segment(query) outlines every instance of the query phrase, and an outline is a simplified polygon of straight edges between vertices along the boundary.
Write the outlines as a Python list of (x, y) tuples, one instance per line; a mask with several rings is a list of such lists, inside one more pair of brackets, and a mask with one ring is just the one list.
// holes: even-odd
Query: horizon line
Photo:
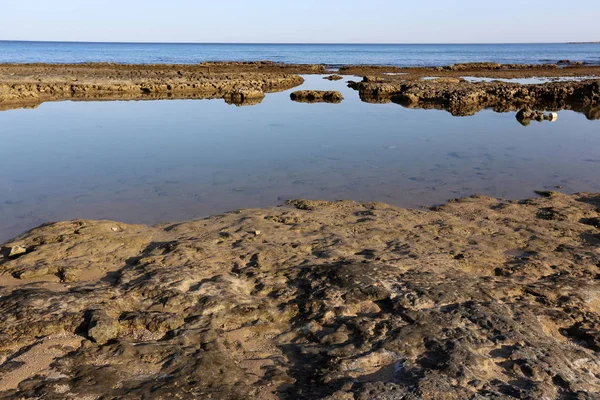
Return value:
[(29, 40), (7, 39), (0, 39), (0, 42), (44, 43), (63, 43), (86, 44), (193, 44), (202, 45), (206, 44), (223, 45), (229, 44), (234, 45), (491, 45), (495, 44), (500, 45), (529, 44), (598, 44), (598, 41), (576, 41), (554, 42), (420, 42), (422, 43), (414, 42), (167, 42), (145, 41), (88, 41), (66, 40)]

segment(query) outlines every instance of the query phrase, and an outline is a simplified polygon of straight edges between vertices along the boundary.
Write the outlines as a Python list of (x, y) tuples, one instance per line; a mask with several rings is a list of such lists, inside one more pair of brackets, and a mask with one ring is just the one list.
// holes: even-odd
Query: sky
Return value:
[(505, 0), (492, 2), (488, 0), (418, 0), (414, 1), (392, 0), (223, 0), (219, 1), (189, 0), (0, 0), (0, 40), (94, 41), (141, 42), (248, 43), (492, 43), (600, 41), (600, 0)]

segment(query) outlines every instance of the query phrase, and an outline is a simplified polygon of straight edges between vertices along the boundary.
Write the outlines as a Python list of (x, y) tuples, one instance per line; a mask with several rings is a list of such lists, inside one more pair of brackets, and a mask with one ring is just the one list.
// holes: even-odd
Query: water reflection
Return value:
[[(114, 219), (128, 222), (151, 223), (189, 219), (243, 207), (258, 207), (280, 204), (284, 199), (301, 197), (327, 199), (348, 198), (367, 201), (380, 201), (411, 207), (440, 203), (450, 198), (480, 193), (498, 197), (521, 198), (532, 196), (534, 189), (551, 189), (561, 185), (563, 191), (600, 191), (600, 144), (599, 125), (572, 111), (560, 111), (556, 123), (531, 124), (526, 130), (515, 120), (515, 113), (497, 113), (486, 109), (469, 118), (455, 118), (446, 112), (404, 108), (392, 103), (375, 105), (363, 102), (354, 90), (346, 87), (346, 80), (328, 81), (319, 76), (308, 76), (303, 87), (269, 95), (253, 107), (231, 107), (221, 100), (190, 100), (45, 103), (33, 110), (13, 110), (0, 113), (0, 158), (4, 188), (0, 193), (0, 241), (47, 221), (77, 218)], [(290, 92), (300, 89), (340, 91), (346, 99), (338, 105), (294, 103), (290, 99)]]

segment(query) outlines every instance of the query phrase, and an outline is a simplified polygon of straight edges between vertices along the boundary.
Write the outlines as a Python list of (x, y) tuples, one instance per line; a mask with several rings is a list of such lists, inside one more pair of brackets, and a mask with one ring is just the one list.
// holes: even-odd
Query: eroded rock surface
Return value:
[[(72, 100), (76, 101), (95, 100), (211, 99), (222, 98), (228, 103), (238, 105), (253, 105), (259, 103), (265, 94), (290, 89), (303, 83), (303, 78), (297, 74), (324, 74), (328, 71), (324, 65), (281, 64), (270, 62), (213, 62), (194, 65), (126, 65), (102, 63), (82, 64), (0, 64), (0, 110), (19, 108), (33, 108), (45, 101)], [(484, 108), (493, 108), (498, 111), (518, 110), (525, 107), (552, 110), (569, 109), (584, 112), (588, 118), (595, 119), (599, 101), (596, 87), (593, 82), (553, 82), (542, 85), (527, 85), (497, 82), (483, 83), (469, 83), (462, 77), (511, 78), (545, 77), (550, 78), (600, 78), (600, 67), (575, 64), (551, 64), (529, 65), (522, 64), (468, 63), (441, 67), (346, 66), (339, 69), (338, 73), (364, 76), (363, 82), (351, 84), (359, 91), (362, 100), (374, 103), (396, 102), (408, 107), (446, 109), (455, 115), (470, 115)], [(338, 80), (341, 75), (328, 75), (325, 79)], [(312, 101), (323, 101), (317, 95)], [(332, 102), (338, 102), (335, 95)]]
[(321, 102), (336, 103), (340, 103), (343, 99), (343, 95), (338, 91), (309, 90), (302, 90), (293, 92), (290, 96), (293, 101), (302, 102), (314, 103)]
[(319, 65), (286, 65), (267, 62), (253, 63), (204, 63), (196, 65), (127, 65), (95, 63), (91, 64), (25, 64), (0, 64), (0, 110), (37, 105), (45, 101), (72, 100), (169, 99), (167, 98), (194, 99), (224, 98), (231, 103), (255, 103), (267, 93), (290, 89), (303, 83), (304, 79), (296, 74), (300, 73), (307, 74), (324, 72), (324, 67)]
[(600, 194), (566, 195), (544, 191), (540, 197), (523, 201), (507, 201), (478, 196), (457, 200), (429, 210), (408, 210), (377, 203), (336, 202), (296, 200), (281, 208), (242, 210), (197, 221), (149, 227), (105, 221), (71, 221), (44, 225), (4, 245), (4, 249), (26, 249), (13, 254), (3, 250), (0, 266), (0, 398), (94, 399), (98, 398), (315, 399), (593, 399), (600, 397)]
[(372, 77), (366, 76), (362, 82), (350, 82), (349, 86), (357, 90), (362, 100), (368, 102), (395, 102), (410, 108), (443, 109), (456, 116), (465, 116), (472, 115), (484, 109), (489, 108), (502, 112), (527, 108), (549, 110), (573, 109), (579, 111), (587, 109), (594, 109), (600, 105), (600, 80), (591, 79), (580, 82), (552, 82), (540, 84), (525, 85), (516, 83), (498, 82), (490, 82), (472, 83), (461, 81), (436, 80), (426, 81), (410, 81), (388, 80), (378, 77), (376, 81)]

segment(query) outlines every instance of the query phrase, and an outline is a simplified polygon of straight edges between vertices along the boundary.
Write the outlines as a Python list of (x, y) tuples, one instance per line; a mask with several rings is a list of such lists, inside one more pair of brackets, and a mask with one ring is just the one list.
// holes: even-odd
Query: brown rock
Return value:
[(337, 91), (329, 91), (305, 90), (299, 91), (293, 92), (290, 96), (293, 101), (313, 103), (318, 102), (339, 103), (344, 99), (341, 93)]
[(119, 331), (119, 324), (117, 320), (109, 315), (105, 310), (93, 310), (88, 325), (87, 336), (100, 345), (106, 344), (109, 341), (117, 338)]
[(200, 98), (225, 98), (238, 103), (257, 101), (267, 93), (290, 89), (301, 84), (304, 79), (294, 73), (322, 73), (325, 67), (318, 65), (286, 65), (258, 62), (260, 63), (205, 63), (198, 65), (160, 65), (76, 64), (56, 64), (0, 65), (0, 109), (5, 109), (35, 106), (45, 101), (76, 99), (81, 100), (93, 100), (99, 98), (109, 100), (129, 99)]
[[(600, 391), (596, 375), (600, 373), (597, 263), (600, 194), (565, 195), (558, 192), (540, 192), (540, 197), (522, 201), (507, 201), (481, 196), (459, 199), (427, 211), (407, 210), (382, 204), (339, 201), (292, 200), (280, 208), (245, 210), (197, 221), (163, 225), (154, 228), (103, 221), (76, 221), (46, 225), (21, 237), (17, 243), (35, 250), (18, 258), (0, 261), (3, 272), (47, 258), (60, 267), (59, 275), (74, 267), (82, 277), (66, 286), (51, 280), (12, 286), (0, 285), (0, 363), (31, 350), (30, 344), (50, 335), (87, 335), (84, 347), (52, 353), (52, 376), (41, 373), (14, 382), (0, 397), (13, 398), (88, 396), (173, 398), (178, 397), (217, 398), (394, 398), (470, 398), (474, 393), (501, 398), (508, 392), (524, 398), (553, 398), (557, 392), (574, 398), (585, 392), (596, 398)], [(104, 268), (112, 271), (109, 275), (89, 273)], [(111, 237), (117, 239), (122, 247), (111, 248)], [(1, 369), (9, 372), (14, 366), (8, 362)]]
[(27, 252), (27, 248), (21, 245), (14, 245), (14, 246), (3, 248), (3, 252), (6, 256), (7, 257), (11, 258), (19, 256), (24, 254)]
[(595, 80), (589, 80), (578, 82), (555, 82), (533, 85), (524, 85), (515, 83), (495, 82), (478, 83), (474, 84), (462, 81), (449, 83), (442, 81), (403, 81), (352, 83), (352, 87), (359, 91), (359, 96), (363, 101), (376, 102), (384, 102), (391, 101), (413, 108), (429, 108), (444, 109), (457, 116), (463, 116), (472, 115), (486, 108), (492, 108), (497, 111), (502, 112), (527, 108), (534, 108), (554, 110), (567, 109), (584, 110), (596, 107), (600, 102), (600, 82)]

